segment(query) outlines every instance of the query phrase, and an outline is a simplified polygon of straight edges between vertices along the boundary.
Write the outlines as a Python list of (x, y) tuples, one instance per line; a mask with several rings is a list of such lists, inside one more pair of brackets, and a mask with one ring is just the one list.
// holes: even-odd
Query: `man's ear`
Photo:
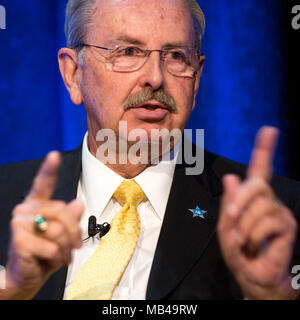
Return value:
[(198, 92), (200, 82), (200, 78), (201, 78), (204, 66), (204, 63), (206, 58), (203, 54), (200, 58), (200, 67), (195, 77), (194, 90), (193, 103), (192, 110), (194, 110), (196, 102), (196, 96)]
[(59, 68), (65, 85), (70, 95), (71, 100), (74, 104), (79, 105), (83, 103), (83, 99), (80, 88), (81, 72), (79, 69), (79, 64), (76, 51), (72, 49), (67, 48), (63, 48), (59, 50), (58, 55)]

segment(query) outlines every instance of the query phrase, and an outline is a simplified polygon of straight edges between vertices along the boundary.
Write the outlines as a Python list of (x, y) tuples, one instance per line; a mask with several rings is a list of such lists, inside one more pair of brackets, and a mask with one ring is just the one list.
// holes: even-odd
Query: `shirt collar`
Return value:
[[(83, 191), (87, 200), (87, 204), (90, 214), (100, 216), (110, 200), (114, 192), (124, 179), (92, 155), (88, 149), (87, 138), (88, 133), (86, 133), (83, 143), (82, 158), (82, 183)], [(180, 143), (178, 143), (174, 149), (174, 151), (163, 156), (162, 160), (157, 164), (147, 168), (137, 176), (134, 179), (143, 190), (150, 203), (161, 220), (163, 219), (173, 179), (176, 162), (180, 148)]]
[(82, 188), (85, 195), (87, 204), (90, 214), (92, 214), (99, 217), (105, 208), (112, 196), (114, 192), (120, 184), (124, 179), (113, 171), (92, 155), (88, 148), (87, 139), (88, 133), (86, 133), (83, 143), (82, 156)]

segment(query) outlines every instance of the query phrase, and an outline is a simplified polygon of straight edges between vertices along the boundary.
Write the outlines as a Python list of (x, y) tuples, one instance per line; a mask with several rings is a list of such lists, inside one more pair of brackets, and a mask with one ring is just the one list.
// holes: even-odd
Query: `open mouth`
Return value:
[(151, 111), (153, 110), (160, 109), (169, 110), (169, 107), (155, 100), (151, 100), (139, 105), (132, 107), (135, 108), (143, 108)]
[(160, 121), (165, 118), (169, 111), (167, 107), (155, 101), (151, 102), (148, 102), (144, 104), (133, 107), (132, 109), (135, 113), (137, 117), (144, 120), (153, 121)]
[(158, 105), (154, 105), (146, 104), (147, 105), (143, 105), (136, 108), (144, 108), (148, 110), (155, 110), (159, 108), (162, 109), (166, 109), (164, 108), (163, 107)]

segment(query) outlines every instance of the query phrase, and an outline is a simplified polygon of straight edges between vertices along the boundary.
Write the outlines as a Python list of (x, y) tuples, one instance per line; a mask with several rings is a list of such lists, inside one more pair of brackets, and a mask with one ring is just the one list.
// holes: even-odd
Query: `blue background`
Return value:
[[(207, 28), (203, 44), (203, 50), (207, 59), (197, 99), (197, 106), (190, 119), (188, 128), (205, 128), (205, 147), (216, 153), (244, 163), (248, 163), (256, 132), (263, 124), (274, 125), (281, 129), (281, 136), (276, 155), (275, 172), (284, 175), (290, 175), (288, 142), (289, 134), (289, 116), (287, 110), (285, 75), (286, 76), (285, 20), (282, 16), (283, 0), (200, 0), (201, 7), (205, 13), (207, 21)], [(11, 162), (42, 157), (50, 150), (69, 150), (79, 145), (86, 130), (86, 118), (83, 106), (72, 105), (59, 73), (57, 62), (57, 52), (61, 46), (65, 46), (64, 29), (64, 13), (66, 0), (0, 0), (0, 5), (5, 5), (7, 17), (7, 30), (0, 30), (0, 153), (0, 163)]]

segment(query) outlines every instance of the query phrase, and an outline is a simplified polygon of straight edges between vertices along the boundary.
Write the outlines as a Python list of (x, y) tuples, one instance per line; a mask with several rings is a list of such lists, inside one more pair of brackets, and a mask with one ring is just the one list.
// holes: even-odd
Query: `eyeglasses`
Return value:
[(136, 46), (117, 46), (114, 48), (109, 48), (98, 46), (82, 43), (72, 48), (74, 49), (80, 47), (91, 47), (110, 52), (107, 56), (99, 53), (106, 61), (105, 62), (108, 69), (115, 72), (133, 72), (142, 68), (150, 56), (152, 52), (159, 52), (161, 61), (163, 61), (166, 68), (169, 73), (175, 76), (193, 78), (200, 69), (200, 59), (201, 55), (200, 51), (194, 48), (182, 47), (172, 47), (161, 50), (153, 49), (155, 50), (142, 49)]

